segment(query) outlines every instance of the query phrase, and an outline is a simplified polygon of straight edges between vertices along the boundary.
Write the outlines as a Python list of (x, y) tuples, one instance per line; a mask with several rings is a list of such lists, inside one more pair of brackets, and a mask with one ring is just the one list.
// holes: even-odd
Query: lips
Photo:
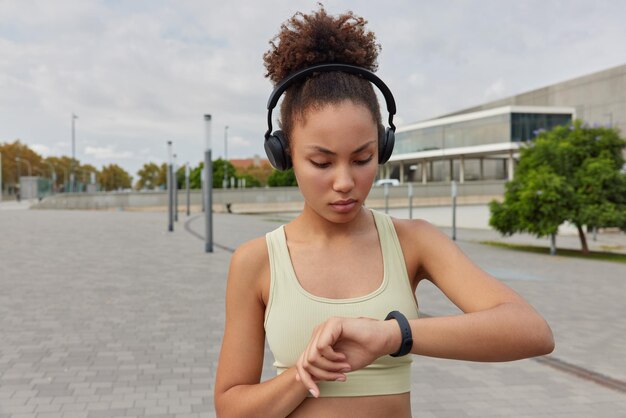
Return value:
[(336, 212), (343, 213), (349, 212), (356, 206), (357, 202), (357, 200), (353, 199), (349, 199), (345, 200), (342, 200), (336, 201), (330, 204), (330, 205)]

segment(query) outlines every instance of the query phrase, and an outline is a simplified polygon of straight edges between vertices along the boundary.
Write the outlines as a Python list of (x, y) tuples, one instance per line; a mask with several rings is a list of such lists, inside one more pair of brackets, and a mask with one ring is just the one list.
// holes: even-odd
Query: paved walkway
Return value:
[[(203, 234), (202, 218), (181, 216), (174, 233), (167, 233), (164, 213), (6, 210), (0, 212), (0, 418), (190, 417), (214, 417), (212, 393), (224, 317), (223, 304), (226, 274), (231, 253), (226, 250), (276, 227), (289, 218), (281, 215), (250, 216), (215, 215), (215, 241), (222, 246), (212, 254), (203, 253), (203, 242), (193, 234)], [(626, 292), (626, 267), (622, 264), (535, 255), (484, 246), (468, 241), (471, 230), (459, 232), (459, 244), (479, 265), (523, 294), (550, 321), (558, 346), (553, 356), (587, 378), (579, 377), (534, 359), (504, 364), (483, 364), (416, 357), (413, 364), (412, 400), (414, 417), (558, 417), (626, 417), (626, 393), (618, 384), (626, 382), (626, 309), (622, 300)], [(417, 289), (422, 311), (431, 315), (446, 315), (456, 311), (434, 287), (423, 284)], [(270, 353), (266, 356), (264, 378), (272, 377)], [(595, 382), (608, 382), (611, 377), (617, 384), (611, 389)]]

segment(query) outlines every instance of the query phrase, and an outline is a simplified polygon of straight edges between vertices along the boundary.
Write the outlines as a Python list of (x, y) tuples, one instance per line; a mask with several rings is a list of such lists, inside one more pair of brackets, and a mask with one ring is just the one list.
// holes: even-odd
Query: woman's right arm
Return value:
[(231, 260), (226, 293), (226, 311), (225, 330), (218, 365), (215, 387), (214, 399), (217, 416), (221, 418), (242, 417), (285, 417), (301, 404), (308, 394), (307, 388), (297, 380), (295, 368), (291, 368), (280, 375), (260, 384), (263, 362), (265, 333), (264, 328), (265, 305), (262, 294), (263, 283), (269, 283), (269, 259), (264, 237), (246, 243), (238, 248)]

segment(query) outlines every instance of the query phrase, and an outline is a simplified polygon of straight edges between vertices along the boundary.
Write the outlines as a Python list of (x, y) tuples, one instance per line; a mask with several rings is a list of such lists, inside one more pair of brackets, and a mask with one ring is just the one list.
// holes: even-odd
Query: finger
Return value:
[[(332, 318), (327, 321), (319, 331), (316, 336), (315, 344), (322, 351), (326, 347), (331, 347), (335, 345), (339, 340), (341, 336), (343, 328), (342, 325), (342, 318)], [(332, 358), (333, 354), (331, 352), (328, 358)]]
[(341, 334), (341, 318), (329, 318), (326, 322), (316, 327), (305, 352), (307, 353), (306, 359), (315, 364), (320, 358), (324, 358), (332, 362), (339, 363), (343, 363), (337, 368), (337, 366), (330, 366), (325, 362), (317, 366), (332, 370), (340, 370), (350, 366), (347, 363), (347, 356), (343, 353), (334, 350), (333, 346), (338, 340)]
[(345, 374), (337, 372), (333, 372), (319, 368), (313, 365), (309, 364), (304, 367), (314, 381), (345, 381), (346, 379)]
[(299, 360), (296, 365), (297, 371), (297, 375), (299, 376), (300, 380), (304, 386), (308, 389), (312, 396), (316, 398), (319, 397), (319, 389), (312, 377), (304, 368), (301, 360)]
[(334, 362), (328, 359), (321, 355), (319, 355), (313, 359), (305, 359), (304, 367), (307, 368), (307, 365), (311, 365), (317, 368), (324, 370), (328, 372), (342, 372), (349, 371), (350, 366), (346, 361), (338, 362)]
[(337, 363), (342, 363), (346, 364), (347, 357), (343, 352), (335, 351), (334, 347), (330, 346), (324, 346), (318, 348), (322, 356), (332, 362)]
[(300, 356), (296, 364), (297, 377), (313, 396), (317, 398), (319, 395), (319, 389), (310, 374), (305, 368), (309, 363), (308, 359), (309, 357), (314, 358), (315, 354), (312, 348), (319, 332), (320, 327), (318, 324), (314, 329), (310, 340), (303, 352)]
[(318, 326), (314, 331), (314, 332), (304, 352), (304, 362), (306, 366), (309, 363), (315, 363), (318, 359), (322, 357), (321, 354), (317, 348), (317, 343), (321, 329)]

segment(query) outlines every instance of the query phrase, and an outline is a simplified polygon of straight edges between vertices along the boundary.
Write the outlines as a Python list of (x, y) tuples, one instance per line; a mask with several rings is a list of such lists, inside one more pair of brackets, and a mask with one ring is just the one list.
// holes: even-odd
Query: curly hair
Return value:
[[(320, 3), (318, 10), (308, 15), (298, 12), (282, 25), (280, 31), (270, 42), (271, 48), (263, 56), (267, 71), (266, 75), (275, 85), (294, 72), (315, 65), (327, 63), (338, 63), (356, 65), (375, 72), (377, 68), (377, 57), (381, 48), (372, 32), (365, 29), (367, 21), (349, 11), (336, 17), (329, 15)], [(357, 75), (339, 72), (315, 73), (305, 80), (289, 87), (285, 93), (281, 106), (280, 117), (280, 126), (289, 139), (295, 119), (304, 120), (308, 110), (321, 107), (328, 104), (336, 104), (346, 100), (365, 105), (370, 111), (375, 122), (382, 129), (379, 104), (370, 82)]]

